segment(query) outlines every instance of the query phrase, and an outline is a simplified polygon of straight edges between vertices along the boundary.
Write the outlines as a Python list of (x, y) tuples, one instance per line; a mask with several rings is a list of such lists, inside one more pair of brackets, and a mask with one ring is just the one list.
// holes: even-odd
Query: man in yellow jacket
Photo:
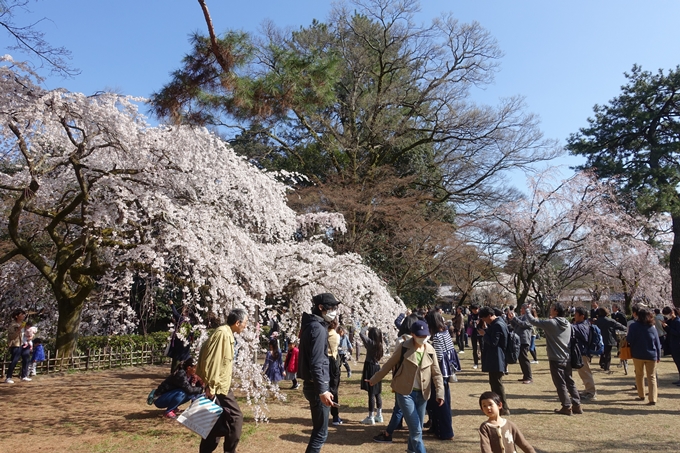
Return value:
[(197, 373), (204, 383), (206, 396), (211, 399), (216, 396), (216, 403), (222, 407), (224, 411), (207, 438), (201, 441), (199, 453), (211, 453), (216, 449), (219, 443), (219, 437), (224, 437), (224, 453), (235, 453), (239, 442), (243, 423), (243, 415), (231, 388), (234, 354), (234, 333), (240, 333), (246, 328), (248, 319), (247, 312), (242, 309), (233, 309), (228, 316), (227, 324), (219, 327), (215, 331), (204, 344), (200, 351), (197, 368)]

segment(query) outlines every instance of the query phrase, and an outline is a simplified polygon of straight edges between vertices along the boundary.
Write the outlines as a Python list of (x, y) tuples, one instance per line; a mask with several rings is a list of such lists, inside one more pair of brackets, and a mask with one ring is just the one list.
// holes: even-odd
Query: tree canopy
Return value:
[(680, 306), (680, 76), (680, 66), (665, 73), (661, 70), (654, 74), (634, 65), (630, 73), (625, 74), (628, 81), (621, 89), (621, 94), (610, 101), (607, 105), (594, 107), (595, 116), (588, 119), (589, 126), (570, 136), (566, 147), (572, 154), (585, 156), (587, 161), (581, 168), (590, 169), (600, 178), (612, 181), (624, 196), (623, 200), (630, 199), (630, 205), (644, 214), (661, 213), (671, 213), (675, 238), (670, 253), (670, 266), (673, 290), (673, 301), (675, 306)]
[[(235, 129), (234, 148), (264, 167), (301, 172), (315, 184), (294, 204), (299, 212), (340, 210), (348, 221), (348, 234), (332, 243), (333, 248), (361, 253), (400, 292), (404, 287), (399, 281), (423, 282), (434, 275), (431, 268), (415, 269), (406, 262), (417, 253), (411, 244), (422, 244), (422, 240), (403, 236), (404, 228), (389, 221), (399, 218), (417, 219), (440, 230), (439, 237), (451, 236), (456, 216), (485, 204), (507, 199), (508, 192), (500, 183), (506, 169), (525, 169), (531, 164), (556, 155), (555, 143), (543, 139), (535, 117), (524, 112), (521, 98), (508, 98), (495, 107), (479, 105), (471, 101), (471, 89), (491, 83), (501, 54), (495, 40), (477, 23), (463, 24), (447, 13), (428, 25), (419, 25), (413, 20), (419, 7), (417, 1), (369, 0), (336, 5), (326, 22), (316, 22), (289, 33), (267, 23), (261, 37), (230, 31), (218, 37), (208, 19), (208, 36), (195, 35), (192, 50), (166, 86), (153, 96), (151, 102), (157, 115), (183, 123), (220, 125)], [(397, 244), (404, 254), (384, 268), (381, 257), (385, 244)], [(420, 264), (436, 256), (431, 250), (447, 247), (433, 242), (433, 247), (420, 247)]]
[[(210, 313), (222, 320), (231, 308), (244, 306), (251, 315), (254, 327), (246, 335), (243, 357), (252, 357), (252, 348), (258, 348), (258, 324), (277, 316), (283, 330), (294, 336), (302, 312), (309, 309), (312, 294), (329, 291), (343, 302), (339, 310), (349, 321), (361, 320), (388, 330), (403, 305), (392, 297), (383, 282), (354, 254), (338, 255), (311, 232), (318, 230), (341, 235), (345, 227), (341, 214), (298, 215), (286, 205), (287, 187), (234, 153), (225, 141), (203, 128), (150, 126), (138, 112), (133, 98), (104, 92), (91, 96), (59, 90), (45, 91), (25, 67), (4, 57), (0, 71), (0, 309), (6, 313), (31, 301), (47, 316), (39, 327), (56, 336), (59, 356), (67, 356), (73, 348), (79, 329), (84, 326), (91, 333), (115, 334), (133, 330), (139, 321), (129, 308), (131, 287), (137, 278), (146, 281), (146, 291), (169, 288), (179, 292), (183, 303), (191, 306), (204, 326)], [(255, 393), (263, 390), (259, 367), (244, 362), (244, 384)], [(56, 330), (49, 324), (56, 319)]]

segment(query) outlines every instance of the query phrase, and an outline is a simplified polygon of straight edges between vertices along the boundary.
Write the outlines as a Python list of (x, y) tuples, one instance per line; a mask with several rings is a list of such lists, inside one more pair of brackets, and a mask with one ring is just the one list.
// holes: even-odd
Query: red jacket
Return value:
[(298, 369), (298, 362), (299, 350), (296, 346), (293, 349), (288, 351), (285, 361), (284, 366), (286, 372), (293, 373), (297, 373)]

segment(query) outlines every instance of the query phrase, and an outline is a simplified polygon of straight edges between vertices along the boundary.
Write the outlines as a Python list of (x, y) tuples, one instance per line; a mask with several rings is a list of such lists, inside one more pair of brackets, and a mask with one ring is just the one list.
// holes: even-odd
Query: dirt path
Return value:
[[(167, 375), (167, 367), (150, 366), (96, 372), (38, 376), (30, 383), (0, 384), (0, 398), (3, 421), (0, 425), (0, 453), (10, 453), (26, 451), (63, 452), (160, 453), (197, 451), (200, 438), (177, 423), (163, 418), (155, 407), (146, 405), (145, 396)], [(553, 415), (551, 411), (559, 406), (544, 357), (539, 357), (540, 363), (534, 367), (535, 383), (531, 385), (518, 384), (519, 366), (513, 365), (506, 379), (506, 387), (513, 414), (511, 418), (539, 452), (586, 452), (677, 451), (676, 435), (680, 401), (680, 388), (670, 384), (677, 379), (676, 369), (669, 356), (663, 359), (659, 373), (659, 404), (653, 408), (634, 400), (633, 375), (624, 376), (620, 367), (611, 375), (596, 372), (600, 399), (584, 406), (585, 415), (569, 417)], [(311, 429), (308, 407), (299, 390), (283, 390), (289, 397), (287, 402), (270, 402), (270, 423), (255, 424), (246, 402), (240, 402), (247, 417), (239, 452), (298, 453), (304, 451)], [(353, 378), (342, 381), (340, 389), (341, 416), (346, 423), (338, 427), (332, 427), (323, 453), (379, 453), (406, 450), (406, 432), (396, 432), (394, 444), (378, 444), (371, 441), (382, 426), (366, 426), (359, 423), (366, 415), (366, 393), (359, 390), (360, 364), (355, 363)], [(477, 429), (485, 418), (478, 408), (477, 396), (488, 388), (486, 375), (473, 369), (469, 352), (462, 357), (465, 370), (459, 376), (461, 381), (451, 385), (454, 414), (453, 423), (455, 438), (452, 442), (426, 437), (426, 445), (429, 453), (471, 453), (479, 451)], [(385, 384), (383, 394), (386, 426), (395, 399)]]

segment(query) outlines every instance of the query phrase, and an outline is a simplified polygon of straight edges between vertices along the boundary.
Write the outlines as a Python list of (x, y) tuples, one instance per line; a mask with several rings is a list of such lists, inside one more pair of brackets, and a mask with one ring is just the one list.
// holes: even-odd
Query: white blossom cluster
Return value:
[[(299, 217), (286, 205), (286, 186), (234, 153), (225, 141), (207, 130), (165, 126), (151, 127), (138, 112), (135, 99), (110, 93), (87, 96), (62, 90), (45, 91), (6, 57), (0, 71), (0, 199), (1, 227), (6, 231), (9, 212), (20, 195), (32, 190), (19, 224), (19, 234), (50, 239), (45, 232), (55, 212), (80, 193), (84, 199), (59, 231), (66, 241), (82, 237), (97, 253), (73, 263), (86, 268), (96, 258), (104, 268), (80, 315), (83, 333), (116, 334), (134, 331), (139, 319), (129, 305), (130, 289), (135, 275), (159, 287), (170, 284), (182, 288), (182, 300), (207, 318), (208, 308), (223, 322), (231, 308), (245, 307), (256, 324), (283, 313), (282, 328), (295, 336), (301, 313), (310, 309), (313, 294), (331, 291), (342, 303), (339, 313), (388, 330), (404, 305), (390, 295), (384, 283), (355, 255), (338, 255), (321, 243), (294, 240), (295, 231), (315, 226), (342, 232), (345, 227), (341, 214), (325, 213)], [(49, 291), (50, 269), (55, 267), (54, 246), (47, 243), (40, 255), (46, 264), (40, 273), (19, 256), (0, 264), (0, 284), (4, 289), (14, 285), (16, 294), (3, 303), (23, 304), (30, 297), (40, 299), (44, 307), (55, 313), (57, 305)], [(259, 339), (254, 331), (241, 337), (238, 375), (249, 398), (260, 404), (272, 388), (263, 384), (260, 368), (251, 361)], [(205, 338), (205, 321), (197, 327), (196, 349)], [(77, 290), (75, 279), (63, 283)], [(38, 184), (38, 190), (28, 189), (32, 182)]]

